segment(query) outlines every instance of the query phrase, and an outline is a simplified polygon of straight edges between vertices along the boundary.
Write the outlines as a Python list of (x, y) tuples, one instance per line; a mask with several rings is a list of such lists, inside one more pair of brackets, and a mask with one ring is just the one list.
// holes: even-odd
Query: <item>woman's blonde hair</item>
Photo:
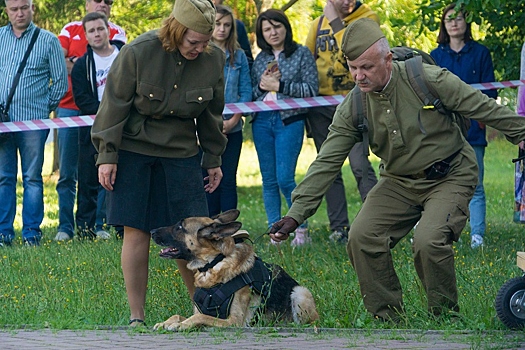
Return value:
[(184, 35), (188, 28), (183, 25), (171, 15), (164, 20), (162, 25), (158, 32), (159, 39), (162, 43), (163, 48), (167, 51), (172, 52), (176, 50), (181, 45)]

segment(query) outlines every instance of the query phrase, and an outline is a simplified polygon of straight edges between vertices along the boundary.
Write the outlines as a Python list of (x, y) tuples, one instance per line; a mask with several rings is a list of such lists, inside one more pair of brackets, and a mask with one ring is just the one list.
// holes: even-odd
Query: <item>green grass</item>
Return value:
[[(261, 181), (254, 146), (248, 141), (244, 144), (239, 177), (240, 219), (255, 241), (255, 249), (264, 260), (280, 264), (301, 283), (310, 288), (314, 295), (321, 316), (320, 327), (377, 329), (382, 328), (440, 329), (452, 331), (462, 329), (478, 331), (505, 329), (496, 316), (494, 305), (495, 294), (505, 281), (523, 273), (516, 266), (516, 252), (525, 249), (524, 226), (512, 222), (513, 200), (513, 165), (509, 160), (517, 154), (517, 148), (502, 140), (492, 141), (486, 152), (487, 231), (485, 248), (473, 252), (470, 248), (469, 227), (465, 229), (460, 242), (455, 245), (461, 311), (459, 320), (433, 319), (427, 316), (425, 295), (415, 273), (408, 239), (403, 240), (394, 250), (395, 265), (403, 287), (406, 307), (406, 317), (399, 325), (383, 324), (373, 320), (363, 307), (356, 276), (348, 260), (344, 247), (328, 242), (329, 228), (324, 204), (309, 221), (313, 242), (311, 246), (293, 249), (287, 243), (279, 247), (268, 245), (268, 236), (263, 236), (266, 230), (266, 221), (261, 192)], [(42, 245), (37, 248), (22, 246), (20, 240), (20, 216), (16, 219), (17, 239), (13, 247), (0, 250), (0, 325), (18, 327), (29, 325), (36, 328), (49, 327), (57, 329), (85, 329), (105, 325), (126, 325), (129, 314), (120, 263), (121, 241), (114, 239), (107, 241), (85, 241), (75, 240), (64, 243), (53, 242), (58, 220), (56, 186), (56, 175), (50, 173), (50, 155), (45, 168), (45, 217), (42, 227), (44, 235)], [(150, 251), (150, 275), (146, 309), (148, 324), (152, 325), (176, 313), (191, 314), (191, 305), (175, 264), (158, 256), (160, 248), (152, 243)], [(350, 168), (346, 165), (343, 170), (346, 186), (349, 216), (354, 217), (360, 206), (360, 200)], [(309, 139), (303, 147), (297, 171), (297, 181), (301, 180), (309, 164), (315, 157), (315, 148)], [(21, 203), (22, 190), (17, 192)]]

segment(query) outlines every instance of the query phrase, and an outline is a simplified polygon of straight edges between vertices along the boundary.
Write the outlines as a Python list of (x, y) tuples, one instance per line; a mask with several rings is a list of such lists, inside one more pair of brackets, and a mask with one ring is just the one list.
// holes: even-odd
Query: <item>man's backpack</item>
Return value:
[[(459, 126), (464, 137), (466, 138), (468, 130), (470, 127), (470, 120), (456, 112), (448, 110), (444, 107), (438, 94), (427, 81), (423, 71), (423, 63), (437, 65), (433, 58), (427, 53), (418, 49), (402, 46), (398, 46), (390, 49), (393, 55), (393, 60), (398, 61), (404, 61), (410, 85), (421, 101), (424, 109), (435, 109), (440, 113), (451, 117)], [(356, 85), (352, 92), (352, 100), (353, 122), (354, 126), (363, 134), (363, 152), (367, 158), (369, 154), (369, 144), (368, 125), (366, 103), (366, 96)], [(425, 130), (421, 127), (421, 132), (425, 133)], [(366, 176), (366, 170), (363, 175)]]

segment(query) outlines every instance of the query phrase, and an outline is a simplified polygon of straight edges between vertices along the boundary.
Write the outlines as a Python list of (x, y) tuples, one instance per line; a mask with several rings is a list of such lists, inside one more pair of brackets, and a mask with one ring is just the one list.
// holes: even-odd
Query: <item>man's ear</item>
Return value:
[(390, 50), (385, 57), (385, 61), (386, 63), (390, 63), (390, 65), (393, 59), (393, 54)]

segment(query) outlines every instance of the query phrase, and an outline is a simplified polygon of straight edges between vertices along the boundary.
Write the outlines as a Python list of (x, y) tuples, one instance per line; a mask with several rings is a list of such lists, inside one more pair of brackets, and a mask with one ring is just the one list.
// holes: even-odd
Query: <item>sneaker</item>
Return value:
[(347, 244), (348, 242), (348, 232), (347, 230), (343, 228), (344, 229), (337, 229), (331, 232), (333, 233), (329, 236), (329, 240), (332, 242), (342, 244)]
[(291, 247), (296, 247), (305, 245), (311, 243), (311, 237), (309, 237), (307, 228), (300, 228), (302, 227), (295, 229), (295, 236), (291, 243)]
[(68, 233), (61, 231), (59, 231), (55, 237), (54, 240), (58, 242), (59, 241), (66, 241), (72, 239), (72, 238)]
[(96, 237), (99, 239), (101, 239), (106, 240), (110, 238), (110, 233), (104, 230), (99, 230), (95, 232)]
[(2, 234), (0, 234), (0, 248), (3, 247), (7, 247), (12, 245), (12, 241), (6, 236)]
[(477, 234), (473, 234), (471, 237), (471, 248), (474, 249), (481, 247), (484, 245), (483, 242), (483, 238), (481, 235)]
[(26, 246), (28, 246), (35, 247), (40, 245), (40, 239), (39, 239), (35, 237), (31, 237), (29, 238), (25, 238), (23, 239), (25, 247)]

